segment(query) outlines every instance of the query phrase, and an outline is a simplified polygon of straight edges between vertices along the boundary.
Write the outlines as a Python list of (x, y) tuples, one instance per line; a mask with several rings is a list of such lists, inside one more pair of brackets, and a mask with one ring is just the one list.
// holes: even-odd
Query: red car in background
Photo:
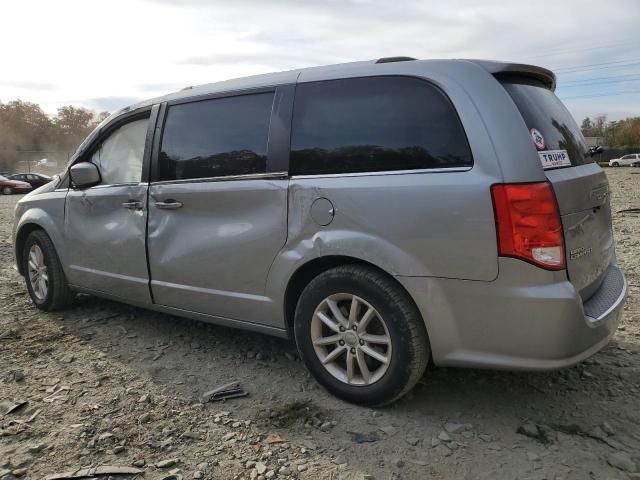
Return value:
[(5, 176), (0, 175), (0, 191), (2, 194), (9, 195), (15, 193), (26, 193), (32, 190), (32, 187), (29, 183), (21, 181), (7, 179)]

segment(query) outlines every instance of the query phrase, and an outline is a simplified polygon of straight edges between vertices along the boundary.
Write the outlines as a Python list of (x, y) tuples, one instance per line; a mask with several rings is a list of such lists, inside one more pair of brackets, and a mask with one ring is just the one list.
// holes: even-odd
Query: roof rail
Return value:
[(375, 62), (376, 64), (397, 62), (410, 61), (417, 60), (416, 58), (405, 56), (397, 56), (393, 57), (384, 57), (379, 59)]

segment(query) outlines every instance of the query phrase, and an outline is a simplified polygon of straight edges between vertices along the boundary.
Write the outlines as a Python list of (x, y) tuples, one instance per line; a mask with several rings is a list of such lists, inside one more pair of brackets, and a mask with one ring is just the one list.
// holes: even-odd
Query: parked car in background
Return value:
[(396, 401), (419, 381), (428, 365), (544, 371), (574, 365), (600, 350), (614, 334), (623, 311), (628, 282), (616, 263), (607, 177), (593, 159), (577, 124), (554, 92), (556, 81), (553, 72), (535, 66), (471, 60), (416, 60), (398, 57), (250, 77), (189, 89), (134, 105), (110, 116), (83, 142), (61, 177), (21, 199), (15, 210), (14, 244), (17, 266), (35, 306), (48, 312), (70, 306), (75, 292), (90, 293), (161, 312), (295, 339), (301, 356), (313, 376), (333, 394), (356, 403), (377, 406)]
[(623, 156), (619, 158), (613, 159), (609, 161), (609, 166), (613, 167), (626, 166), (636, 166), (633, 164), (640, 163), (640, 154), (629, 154)]
[(5, 195), (9, 195), (15, 193), (25, 193), (30, 192), (33, 188), (29, 183), (22, 181), (14, 180), (0, 175), (0, 192)]
[(11, 180), (15, 180), (25, 182), (30, 184), (34, 190), (39, 187), (48, 183), (52, 180), (52, 177), (46, 175), (34, 173), (20, 173), (9, 175), (7, 178)]

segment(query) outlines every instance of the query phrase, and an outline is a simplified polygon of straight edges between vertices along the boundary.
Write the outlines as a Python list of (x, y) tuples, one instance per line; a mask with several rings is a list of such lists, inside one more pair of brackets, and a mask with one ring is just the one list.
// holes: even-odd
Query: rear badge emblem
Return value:
[(576, 260), (592, 253), (592, 247), (584, 248), (586, 247), (580, 247), (569, 251), (569, 256), (570, 260)]
[(540, 131), (535, 128), (531, 128), (530, 131), (531, 136), (534, 144), (538, 150), (544, 150), (545, 148), (545, 141), (543, 136)]

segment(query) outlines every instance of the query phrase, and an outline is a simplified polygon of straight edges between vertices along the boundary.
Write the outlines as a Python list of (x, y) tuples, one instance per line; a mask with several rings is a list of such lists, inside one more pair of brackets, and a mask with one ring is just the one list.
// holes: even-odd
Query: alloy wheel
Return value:
[(392, 343), (387, 325), (377, 310), (365, 300), (355, 295), (344, 293), (338, 293), (325, 298), (317, 307), (312, 318), (310, 331), (315, 352), (324, 368), (335, 378), (349, 385), (360, 386), (370, 385), (381, 379), (389, 368), (392, 356)]
[(45, 264), (43, 252), (39, 245), (33, 244), (29, 250), (28, 269), (29, 280), (34, 294), (39, 301), (44, 301), (47, 297), (49, 286), (49, 279), (46, 265)]

